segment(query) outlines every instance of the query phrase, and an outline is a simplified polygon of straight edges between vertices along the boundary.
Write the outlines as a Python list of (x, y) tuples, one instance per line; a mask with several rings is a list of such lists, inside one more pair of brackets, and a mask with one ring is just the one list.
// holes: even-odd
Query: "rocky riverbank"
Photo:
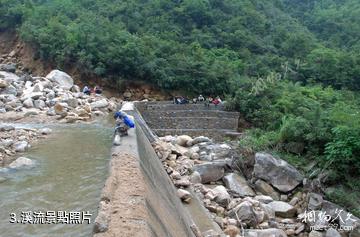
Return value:
[[(77, 85), (74, 85), (74, 80), (66, 73), (58, 70), (54, 70), (44, 77), (29, 75), (16, 68), (16, 64), (0, 64), (0, 121), (11, 123), (69, 123), (90, 122), (107, 115), (116, 109), (116, 105), (121, 102), (115, 98), (108, 99), (102, 95), (95, 94), (89, 95), (82, 93)], [(0, 127), (0, 166), (8, 165), (17, 157), (19, 152), (23, 152), (30, 147), (30, 144), (50, 133), (50, 129), (16, 129), (12, 126), (2, 124)]]
[[(208, 137), (200, 137), (192, 138), (185, 135), (176, 137), (168, 136), (160, 138), (153, 146), (159, 158), (174, 184), (178, 189), (178, 196), (185, 203), (191, 202), (192, 198), (198, 198), (209, 211), (210, 215), (223, 231), (223, 233), (198, 233), (197, 236), (220, 236), (224, 235), (231, 236), (268, 237), (272, 236), (279, 237), (291, 236), (310, 237), (336, 237), (341, 236), (360, 237), (360, 220), (344, 209), (335, 204), (325, 200), (322, 194), (316, 191), (308, 180), (297, 170), (285, 161), (265, 153), (256, 153), (252, 162), (238, 165), (242, 159), (233, 148), (227, 144), (213, 143)], [(197, 196), (192, 196), (193, 192)]]
[(117, 105), (120, 101), (115, 98), (108, 99), (102, 95), (87, 95), (81, 92), (79, 87), (74, 85), (74, 81), (67, 73), (57, 70), (53, 70), (46, 77), (39, 76), (35, 77), (27, 74), (21, 73), (15, 74), (16, 69), (14, 65), (2, 65), (0, 67), (0, 116), (2, 121), (35, 122), (55, 122), (66, 123), (85, 122), (92, 121), (94, 118), (103, 116), (115, 110)]
[(16, 128), (10, 125), (0, 125), (0, 167), (4, 167), (4, 166), (12, 168), (19, 168), (23, 166), (32, 166), (33, 164), (31, 160), (23, 157), (15, 158), (17, 157), (27, 150), (40, 139), (45, 139), (50, 133), (51, 135), (52, 130), (48, 128), (35, 129), (31, 128)]

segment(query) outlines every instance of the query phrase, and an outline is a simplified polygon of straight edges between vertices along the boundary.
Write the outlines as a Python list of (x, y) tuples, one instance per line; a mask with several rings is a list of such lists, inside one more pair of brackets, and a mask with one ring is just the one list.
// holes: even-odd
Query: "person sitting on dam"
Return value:
[(135, 123), (134, 122), (129, 116), (127, 113), (121, 110), (120, 110), (116, 112), (115, 111), (114, 117), (116, 124), (115, 132), (119, 130), (120, 135), (128, 135), (128, 130), (135, 127)]
[(89, 87), (85, 85), (82, 91), (84, 94), (90, 95), (91, 92), (89, 88), (87, 88)]
[(201, 93), (198, 97), (198, 101), (200, 102), (204, 102), (205, 100), (205, 99)]
[(102, 91), (101, 87), (97, 86), (95, 86), (94, 89), (95, 94), (101, 94), (102, 92)]

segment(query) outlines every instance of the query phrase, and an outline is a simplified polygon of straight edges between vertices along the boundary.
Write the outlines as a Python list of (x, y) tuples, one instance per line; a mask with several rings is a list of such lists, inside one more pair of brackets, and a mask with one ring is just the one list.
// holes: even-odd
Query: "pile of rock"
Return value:
[(30, 144), (39, 139), (45, 137), (52, 132), (50, 128), (34, 129), (27, 128), (17, 129), (10, 125), (0, 125), (0, 167), (10, 164), (9, 167), (12, 168), (16, 168), (25, 164), (30, 164), (28, 160), (22, 159), (16, 162), (12, 162), (15, 156), (24, 152), (32, 146)]
[[(314, 210), (318, 213), (330, 213), (332, 221), (336, 219), (335, 208), (334, 204), (324, 200), (321, 195), (310, 192), (306, 192), (301, 188), (304, 178), (302, 174), (288, 163), (269, 154), (263, 153), (256, 153), (251, 178), (246, 179), (238, 169), (232, 166), (237, 153), (227, 144), (216, 144), (206, 137), (198, 137), (194, 138), (184, 135), (179, 137), (168, 136), (160, 138), (153, 146), (159, 158), (174, 184), (178, 189), (178, 196), (185, 203), (191, 202), (191, 198), (201, 198), (203, 204), (209, 211), (214, 221), (230, 236), (236, 236), (240, 234), (253, 237), (268, 236), (321, 236), (325, 237), (336, 236), (348, 236), (349, 231), (339, 232), (333, 228), (321, 232), (309, 229), (315, 224), (304, 220), (304, 213)], [(346, 223), (356, 230), (352, 232), (352, 237), (356, 236), (360, 222), (358, 218), (352, 216), (353, 221)], [(351, 215), (344, 211), (342, 215)], [(196, 197), (192, 196), (191, 193), (196, 193)]]
[(165, 100), (170, 98), (167, 94), (163, 93), (158, 89), (155, 89), (148, 85), (142, 84), (138, 84), (140, 85), (136, 85), (136, 87), (130, 87), (125, 90), (122, 94), (122, 98), (127, 101), (160, 101)]
[(0, 69), (6, 71), (0, 71), (0, 113), (15, 112), (22, 115), (20, 119), (25, 117), (38, 115), (51, 116), (68, 123), (72, 123), (78, 121), (87, 121), (96, 116), (104, 115), (116, 109), (116, 104), (118, 101), (114, 98), (108, 99), (101, 95), (87, 95), (81, 92), (79, 87), (75, 85), (73, 80), (67, 73), (57, 70), (53, 70), (45, 77), (35, 77), (25, 74), (19, 76), (13, 73), (12, 67), (6, 67), (0, 64)]

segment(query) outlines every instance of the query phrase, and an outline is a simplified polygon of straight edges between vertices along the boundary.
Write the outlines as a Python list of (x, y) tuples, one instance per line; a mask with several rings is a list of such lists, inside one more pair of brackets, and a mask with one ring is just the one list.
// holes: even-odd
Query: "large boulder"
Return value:
[(331, 216), (333, 220), (338, 220), (339, 222), (340, 227), (344, 229), (345, 230), (349, 229), (349, 227), (353, 227), (355, 230), (355, 228), (360, 226), (360, 219), (356, 217), (351, 213), (348, 212), (342, 207), (329, 201), (323, 201), (322, 206), (322, 213), (326, 213), (326, 214)]
[(192, 140), (193, 140), (190, 136), (186, 135), (180, 135), (182, 136), (178, 136), (176, 139), (176, 144), (178, 144), (180, 146), (187, 147), (185, 146), (191, 145)]
[(304, 177), (299, 171), (285, 161), (280, 159), (278, 159), (269, 154), (265, 153), (256, 153), (255, 158), (255, 164), (253, 173), (254, 177), (263, 179), (279, 190), (283, 192), (287, 192), (291, 191), (299, 185), (302, 181)]
[(73, 79), (66, 73), (62, 71), (58, 70), (52, 70), (46, 77), (46, 78), (53, 82), (57, 83), (58, 85), (67, 90), (69, 90), (73, 87), (74, 83)]
[(235, 173), (231, 173), (231, 174), (226, 175), (223, 179), (224, 182), (226, 187), (234, 193), (235, 193), (241, 197), (250, 196), (255, 196), (255, 194), (251, 187), (249, 187), (245, 178)]
[(234, 219), (239, 219), (244, 223), (251, 227), (256, 227), (258, 222), (255, 211), (254, 212), (253, 204), (249, 201), (244, 201), (230, 211), (228, 216)]
[(250, 230), (246, 230), (245, 235), (247, 237), (287, 237), (286, 233), (283, 230), (279, 229), (272, 228), (268, 229), (262, 229), (264, 230), (258, 229)]
[(269, 202), (270, 207), (275, 211), (275, 215), (281, 217), (286, 218), (290, 218), (295, 216), (297, 211), (296, 210), (294, 207), (289, 204), (285, 202), (279, 201), (274, 201), (270, 203)]
[(108, 101), (105, 99), (101, 99), (103, 100), (100, 100), (93, 102), (90, 104), (91, 108), (91, 109), (104, 108), (108, 106)]
[(31, 160), (31, 159), (24, 157), (20, 157), (18, 158), (14, 161), (9, 164), (9, 168), (15, 169), (24, 168), (29, 168), (33, 166), (34, 166), (34, 161)]
[(212, 162), (202, 163), (204, 164), (195, 165), (193, 168), (194, 171), (198, 172), (201, 178), (201, 182), (203, 183), (207, 183), (214, 182), (220, 180), (224, 175), (225, 171), (224, 164), (222, 163)]

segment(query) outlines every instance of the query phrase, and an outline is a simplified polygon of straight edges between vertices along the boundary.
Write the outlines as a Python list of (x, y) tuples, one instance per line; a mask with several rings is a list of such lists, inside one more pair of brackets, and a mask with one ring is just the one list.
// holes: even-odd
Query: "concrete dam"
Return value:
[(152, 142), (157, 140), (158, 136), (186, 134), (192, 136), (204, 135), (213, 138), (220, 139), (229, 134), (236, 134), (238, 113), (224, 111), (219, 107), (206, 108), (203, 104), (174, 105), (169, 102), (140, 102), (134, 104), (128, 103), (121, 108), (136, 119), (136, 129), (131, 129), (128, 136), (122, 138), (121, 146), (113, 146), (110, 167), (110, 174), (103, 189), (99, 210), (95, 225), (95, 237), (114, 236), (121, 232), (121, 236), (143, 236), (176, 237), (193, 236), (198, 237), (200, 233), (211, 231), (221, 233), (219, 226), (210, 218), (209, 211), (203, 207), (195, 194), (191, 204), (183, 204), (177, 195), (175, 187), (165, 170), (160, 160), (152, 147)]

